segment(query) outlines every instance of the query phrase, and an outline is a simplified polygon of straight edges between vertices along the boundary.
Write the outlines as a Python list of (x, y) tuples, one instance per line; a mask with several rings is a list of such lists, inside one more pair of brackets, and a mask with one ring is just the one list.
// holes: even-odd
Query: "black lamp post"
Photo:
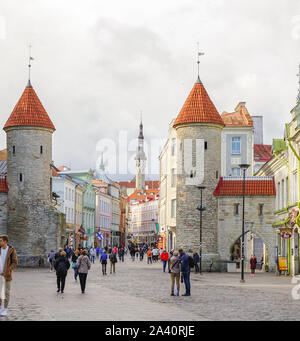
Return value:
[(243, 283), (245, 282), (244, 277), (244, 257), (245, 259), (244, 252), (244, 234), (245, 216), (245, 174), (250, 165), (248, 164), (240, 164), (239, 166), (243, 171), (243, 205), (242, 224), (242, 234), (241, 253), (241, 278), (240, 282)]
[(202, 212), (206, 210), (205, 204), (204, 206), (202, 203), (202, 192), (205, 188), (205, 186), (197, 186), (198, 189), (200, 189), (200, 207), (198, 204), (197, 208), (200, 212), (200, 245), (199, 260), (200, 258), (199, 267), (199, 273), (202, 274)]

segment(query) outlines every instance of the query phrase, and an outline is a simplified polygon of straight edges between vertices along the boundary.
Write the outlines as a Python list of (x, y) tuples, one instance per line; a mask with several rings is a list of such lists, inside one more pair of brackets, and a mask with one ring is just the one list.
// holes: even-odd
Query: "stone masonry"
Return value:
[[(245, 196), (245, 232), (250, 231), (254, 233), (257, 237), (261, 238), (263, 242), (266, 246), (269, 252), (269, 257), (268, 262), (270, 271), (275, 271), (275, 265), (274, 258), (275, 238), (276, 236), (272, 228), (275, 196)], [(242, 196), (236, 196), (234, 197), (230, 196), (218, 197), (218, 244), (221, 264), (223, 261), (223, 268), (226, 268), (226, 261), (230, 260), (230, 252), (232, 245), (242, 236)], [(239, 204), (240, 209), (238, 215), (235, 215), (234, 204)], [(259, 215), (259, 205), (263, 203), (263, 214)]]
[[(218, 243), (217, 232), (218, 226), (217, 199), (213, 194), (218, 182), (221, 169), (221, 138), (222, 126), (215, 124), (195, 124), (188, 125), (181, 125), (176, 128), (178, 141), (180, 146), (177, 151), (178, 155), (178, 173), (184, 168), (185, 153), (192, 153), (193, 157), (193, 166), (197, 165), (196, 169), (196, 177), (204, 171), (204, 179), (202, 184), (198, 183), (194, 185), (187, 185), (187, 180), (190, 176), (190, 172), (181, 174), (177, 174), (177, 188), (176, 219), (176, 249), (182, 248), (187, 252), (197, 251), (199, 254), (200, 242), (200, 212), (196, 208), (200, 203), (200, 191), (197, 187), (198, 184), (206, 187), (203, 191), (203, 204), (206, 205), (206, 209), (203, 213), (202, 228), (202, 257), (203, 270), (208, 270), (212, 258), (214, 262), (214, 266), (213, 270), (218, 270)], [(196, 147), (196, 139), (200, 139), (207, 143), (207, 149), (204, 149), (204, 165), (197, 162)], [(192, 139), (194, 146), (193, 151), (184, 148), (186, 139)]]
[(8, 215), (7, 232), (9, 236), (9, 242), (16, 248), (20, 266), (40, 266), (46, 264), (47, 255), (51, 249), (56, 250), (61, 242), (61, 235), (63, 223), (63, 219), (58, 211), (53, 208), (51, 204), (51, 186), (50, 182), (51, 176), (52, 148), (52, 136), (53, 130), (45, 128), (35, 127), (11, 127), (6, 129), (7, 137), (7, 180), (9, 188), (8, 197)]

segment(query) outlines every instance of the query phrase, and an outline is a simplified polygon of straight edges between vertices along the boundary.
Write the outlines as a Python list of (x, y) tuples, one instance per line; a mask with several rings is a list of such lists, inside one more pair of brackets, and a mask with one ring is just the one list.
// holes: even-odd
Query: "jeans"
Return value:
[(80, 284), (82, 292), (86, 291), (85, 290), (86, 285), (87, 273), (79, 273)]
[(77, 268), (75, 268), (74, 271), (74, 279), (77, 280), (78, 272)]
[(167, 261), (163, 260), (162, 259), (163, 263), (163, 272), (165, 272)]
[(169, 274), (171, 275), (171, 294), (174, 294), (174, 287), (175, 281), (176, 279), (176, 284), (178, 293), (179, 295), (180, 285), (180, 273), (173, 273)]
[(195, 273), (199, 272), (199, 267), (198, 263), (195, 263)]
[(4, 308), (8, 308), (9, 300), (10, 302), (10, 297), (11, 281), (5, 281), (5, 283), (4, 284), (3, 277), (4, 276), (0, 276), (0, 293), (2, 290), (2, 285), (5, 285), (5, 300), (1, 299), (1, 294), (0, 297), (0, 304), (1, 306), (4, 300)]
[(91, 260), (93, 264), (95, 260), (95, 256), (91, 256)]
[(190, 272), (184, 272), (182, 273), (186, 289), (186, 294), (189, 295), (190, 295)]
[(147, 264), (151, 263), (152, 265), (152, 257), (148, 257), (147, 260)]
[(124, 262), (124, 254), (120, 255), (119, 257), (120, 263), (121, 261)]
[(60, 289), (62, 293), (64, 291), (65, 283), (66, 275), (57, 275), (57, 287), (59, 291)]

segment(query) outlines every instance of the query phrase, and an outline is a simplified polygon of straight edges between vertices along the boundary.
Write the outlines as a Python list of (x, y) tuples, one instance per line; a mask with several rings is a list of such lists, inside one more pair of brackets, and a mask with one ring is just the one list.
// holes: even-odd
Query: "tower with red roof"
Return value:
[(24, 91), (3, 128), (6, 133), (7, 141), (7, 167), (8, 199), (8, 217), (7, 230), (10, 241), (16, 249), (19, 256), (21, 265), (34, 266), (45, 261), (47, 252), (52, 248), (57, 248), (58, 238), (57, 232), (58, 216), (51, 206), (51, 175), (52, 153), (52, 137), (55, 127), (29, 81)]
[(217, 234), (218, 219), (217, 199), (212, 195), (219, 181), (221, 167), (221, 136), (224, 123), (215, 106), (209, 96), (199, 76), (176, 119), (173, 126), (176, 130), (177, 134), (177, 177), (176, 196), (177, 200), (176, 209), (176, 248), (182, 248), (187, 252), (195, 251), (199, 252), (200, 243), (199, 238), (199, 211), (195, 208), (200, 202), (200, 191), (197, 186), (205, 186), (203, 193), (203, 202), (206, 206), (206, 210), (203, 215), (202, 232), (202, 247), (203, 263), (209, 262), (213, 258), (218, 259)]

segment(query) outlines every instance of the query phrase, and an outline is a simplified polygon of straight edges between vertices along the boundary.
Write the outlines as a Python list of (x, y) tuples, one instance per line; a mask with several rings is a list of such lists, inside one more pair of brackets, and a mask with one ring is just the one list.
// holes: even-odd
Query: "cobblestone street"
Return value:
[[(273, 274), (259, 273), (254, 279), (247, 273), (245, 277), (246, 283), (240, 284), (240, 274), (218, 273), (191, 274), (191, 297), (170, 297), (170, 278), (168, 273), (162, 273), (162, 263), (147, 265), (146, 260), (133, 262), (127, 257), (124, 263), (117, 262), (116, 267), (116, 274), (103, 276), (100, 264), (96, 261), (88, 275), (86, 294), (81, 294), (79, 282), (75, 282), (73, 275), (73, 268), (69, 270), (64, 294), (56, 293), (56, 274), (47, 269), (19, 269), (14, 273), (12, 286), (11, 299), (8, 316), (0, 319), (5, 320), (112, 320), (120, 321), (125, 320), (139, 321), (146, 320), (185, 320), (189, 321), (200, 320), (300, 320), (300, 300), (294, 300), (291, 295), (291, 291), (294, 286), (289, 277), (277, 277)], [(183, 286), (180, 295), (184, 292)]]

